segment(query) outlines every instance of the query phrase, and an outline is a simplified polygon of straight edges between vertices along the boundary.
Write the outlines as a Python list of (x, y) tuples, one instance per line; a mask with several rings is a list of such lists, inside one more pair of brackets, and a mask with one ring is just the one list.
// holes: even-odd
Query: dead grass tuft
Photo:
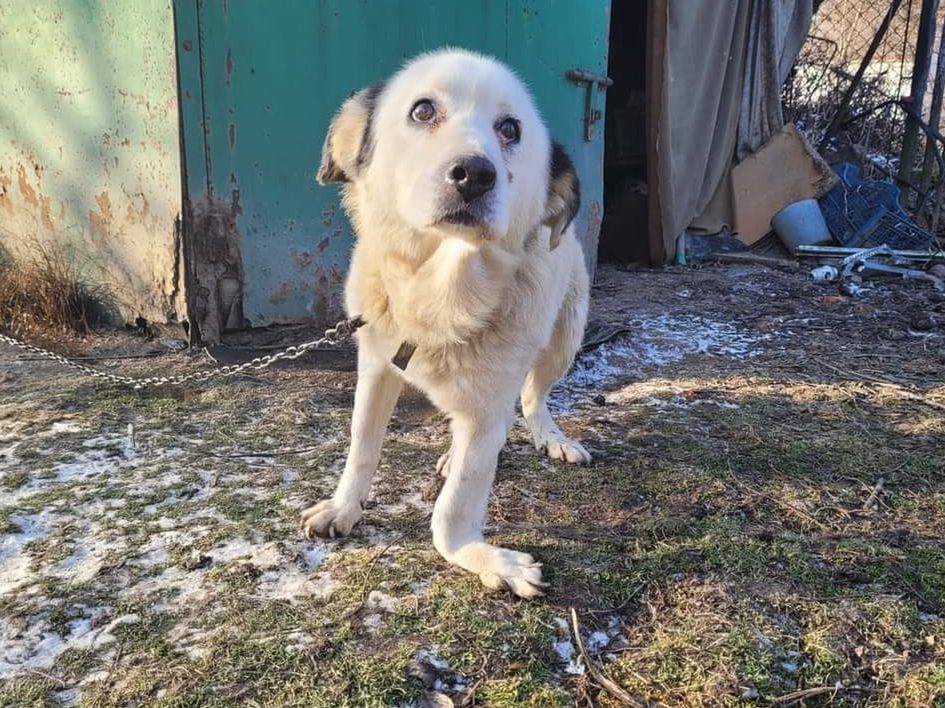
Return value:
[(86, 335), (102, 321), (108, 299), (107, 289), (88, 280), (77, 263), (59, 246), (35, 242), (29, 246), (27, 256), (14, 260), (10, 253), (0, 250), (0, 329), (34, 343), (50, 343), (58, 341), (62, 335)]

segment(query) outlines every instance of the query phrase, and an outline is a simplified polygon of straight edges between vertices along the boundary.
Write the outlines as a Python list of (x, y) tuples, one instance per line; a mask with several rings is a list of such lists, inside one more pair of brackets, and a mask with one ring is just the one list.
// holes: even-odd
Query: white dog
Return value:
[(567, 438), (553, 421), (546, 404), (547, 393), (569, 367), (580, 343), (587, 316), (589, 285), (585, 261), (571, 225), (580, 203), (579, 184), (570, 159), (551, 138), (523, 83), (507, 67), (487, 57), (461, 50), (444, 50), (417, 57), (386, 82), (351, 95), (334, 117), (324, 144), (318, 178), (321, 184), (343, 182), (343, 203), (358, 234), (345, 290), (348, 315), (360, 315), (365, 323), (358, 333), (358, 375), (347, 463), (334, 496), (303, 511), (302, 522), (306, 535), (346, 535), (360, 519), (379, 460), (385, 429), (405, 380), (422, 390), (451, 420), (452, 444), (437, 466), (446, 478), (432, 514), (433, 543), (446, 560), (478, 575), (488, 588), (507, 588), (523, 598), (542, 594), (541, 566), (530, 555), (497, 547), (484, 541), (483, 524), (498, 457), (514, 419), (517, 396), (536, 447), (551, 457), (578, 464), (591, 461), (583, 445)]

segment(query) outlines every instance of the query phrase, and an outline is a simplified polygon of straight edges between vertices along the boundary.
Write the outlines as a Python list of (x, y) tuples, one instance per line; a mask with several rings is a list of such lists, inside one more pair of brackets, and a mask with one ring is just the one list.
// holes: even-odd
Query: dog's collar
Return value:
[[(391, 363), (402, 371), (406, 369), (410, 361), (416, 350), (417, 346), (405, 340), (400, 345), (397, 351), (391, 360)], [(350, 319), (353, 331), (365, 326), (366, 322), (360, 314)]]
[(403, 340), (391, 361), (392, 364), (403, 371), (405, 370), (417, 347), (415, 344)]

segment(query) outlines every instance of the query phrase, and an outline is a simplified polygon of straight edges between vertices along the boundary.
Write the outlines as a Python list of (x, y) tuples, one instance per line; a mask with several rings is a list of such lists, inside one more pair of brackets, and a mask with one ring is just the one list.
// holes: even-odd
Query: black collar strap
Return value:
[[(404, 340), (400, 345), (397, 351), (391, 360), (391, 363), (402, 371), (406, 369), (410, 361), (416, 350), (417, 346)], [(358, 329), (366, 324), (362, 316), (358, 315), (350, 319), (349, 322), (352, 328), (352, 331)]]

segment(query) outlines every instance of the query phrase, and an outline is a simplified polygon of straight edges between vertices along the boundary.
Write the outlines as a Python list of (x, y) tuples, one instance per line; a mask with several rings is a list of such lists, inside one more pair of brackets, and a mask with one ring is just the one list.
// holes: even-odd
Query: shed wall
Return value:
[(173, 14), (170, 0), (4, 0), (0, 5), (0, 244), (15, 256), (26, 256), (35, 242), (59, 244), (93, 281), (107, 285), (121, 318), (130, 322), (137, 317), (163, 322), (183, 319), (183, 299), (178, 276), (179, 217), (181, 209), (181, 178)]

